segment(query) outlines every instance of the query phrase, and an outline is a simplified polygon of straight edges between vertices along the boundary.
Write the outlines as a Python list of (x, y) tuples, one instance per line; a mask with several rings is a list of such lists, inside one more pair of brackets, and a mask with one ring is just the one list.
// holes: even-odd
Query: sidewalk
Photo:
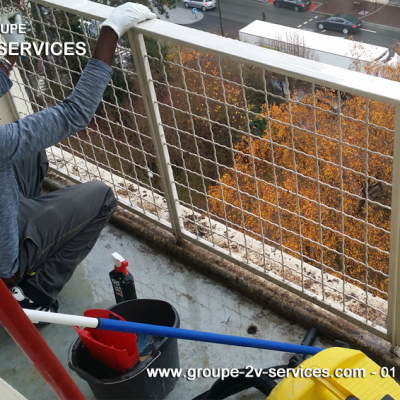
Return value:
[[(313, 12), (333, 15), (340, 12), (346, 13), (354, 16), (360, 19), (364, 22), (377, 24), (400, 29), (400, 7), (398, 7), (391, 5), (376, 4), (368, 1), (356, 0), (356, 2), (360, 4), (355, 8), (355, 0), (326, 0), (327, 4), (322, 3), (325, 0), (321, 0), (320, 4), (312, 10)], [(357, 11), (353, 10), (357, 9)]]
[(171, 10), (169, 9), (166, 10), (168, 14), (169, 18), (166, 18), (166, 14), (161, 15), (157, 10), (156, 7), (153, 7), (153, 11), (159, 18), (161, 20), (177, 24), (186, 25), (192, 24), (197, 22), (201, 20), (204, 16), (202, 11), (198, 11), (196, 16), (193, 15), (192, 8), (189, 9), (177, 8)]

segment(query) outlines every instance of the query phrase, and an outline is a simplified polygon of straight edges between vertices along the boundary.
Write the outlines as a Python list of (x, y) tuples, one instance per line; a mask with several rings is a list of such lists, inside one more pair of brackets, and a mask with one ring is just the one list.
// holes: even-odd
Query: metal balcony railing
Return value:
[[(400, 321), (397, 310), (399, 306), (400, 180), (400, 83), (345, 70), (158, 20), (151, 20), (132, 29), (117, 50), (113, 77), (93, 120), (87, 128), (50, 149), (48, 155), (53, 169), (77, 182), (100, 179), (113, 187), (121, 205), (172, 232), (176, 237), (191, 241), (387, 339), (395, 346), (400, 345)], [(24, 13), (29, 25), (28, 39), (33, 43), (51, 42), (85, 42), (87, 50), (86, 56), (34, 56), (22, 58), (13, 79), (12, 104), (21, 117), (61, 102), (73, 89), (91, 52), (98, 32), (98, 21), (104, 21), (113, 8), (88, 1), (35, 0), (26, 3)], [(1, 12), (13, 6), (10, 0), (1, 0)]]

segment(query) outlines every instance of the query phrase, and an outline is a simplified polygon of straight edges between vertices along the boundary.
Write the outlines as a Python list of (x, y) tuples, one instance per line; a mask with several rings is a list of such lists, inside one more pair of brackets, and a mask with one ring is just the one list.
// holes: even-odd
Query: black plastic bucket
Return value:
[[(154, 343), (152, 352), (145, 360), (124, 375), (119, 374), (96, 359), (92, 358), (78, 335), (71, 346), (69, 353), (69, 367), (88, 383), (97, 400), (163, 400), (173, 388), (178, 378), (174, 377), (148, 377), (147, 368), (180, 368), (177, 339), (164, 337)], [(171, 327), (180, 327), (179, 315), (173, 306), (164, 301), (148, 299), (137, 299), (120, 303), (108, 309), (119, 315), (128, 321)]]

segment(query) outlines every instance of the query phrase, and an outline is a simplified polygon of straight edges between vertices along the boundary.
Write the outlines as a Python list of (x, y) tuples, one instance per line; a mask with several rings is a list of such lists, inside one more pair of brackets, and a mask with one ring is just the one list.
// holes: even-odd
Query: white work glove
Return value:
[[(14, 24), (20, 25), (22, 22), (21, 13), (19, 12), (9, 12), (11, 13), (2, 14), (0, 20), (1, 25), (5, 26), (7, 25), (11, 25), (10, 19), (14, 17)], [(11, 32), (13, 33), (3, 34), (2, 35), (2, 36), (7, 43), (13, 42), (20, 43), (24, 41), (24, 34), (17, 33), (16, 31)]]
[(129, 2), (115, 8), (110, 17), (105, 20), (99, 27), (107, 26), (111, 27), (117, 34), (119, 38), (127, 31), (135, 25), (139, 23), (148, 19), (156, 18), (156, 15), (149, 10), (146, 6), (139, 4)]

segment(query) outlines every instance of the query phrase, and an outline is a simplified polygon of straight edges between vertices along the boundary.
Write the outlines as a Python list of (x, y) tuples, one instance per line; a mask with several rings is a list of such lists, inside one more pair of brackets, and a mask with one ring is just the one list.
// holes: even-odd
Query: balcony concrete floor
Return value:
[[(203, 275), (174, 260), (112, 226), (108, 226), (103, 232), (91, 254), (84, 260), (60, 295), (60, 313), (82, 315), (85, 310), (95, 308), (108, 308), (115, 303), (108, 274), (113, 267), (111, 252), (118, 252), (129, 261), (131, 271), (135, 278), (137, 292), (139, 298), (163, 299), (173, 305), (180, 315), (181, 327), (191, 329), (227, 334), (251, 337), (247, 332), (248, 327), (253, 324), (259, 329), (253, 337), (299, 344), (306, 333), (302, 327), (292, 324), (260, 306), (233, 292)], [(289, 354), (269, 351), (179, 340), (180, 366), (185, 370), (189, 368), (242, 368), (248, 365), (258, 368), (286, 363), (291, 358)], [(0, 327), (0, 376), (29, 400), (50, 400), (57, 398), (40, 375), (2, 327)], [(73, 328), (60, 325), (47, 325), (38, 328), (46, 341), (67, 369), (88, 400), (95, 399), (87, 383), (68, 368), (68, 350), (76, 334)], [(190, 400), (210, 388), (215, 378), (203, 378), (191, 381), (182, 378), (168, 396), (167, 400)], [(251, 389), (231, 398), (260, 400), (266, 397), (260, 393)], [(322, 346), (318, 339), (315, 346)]]

